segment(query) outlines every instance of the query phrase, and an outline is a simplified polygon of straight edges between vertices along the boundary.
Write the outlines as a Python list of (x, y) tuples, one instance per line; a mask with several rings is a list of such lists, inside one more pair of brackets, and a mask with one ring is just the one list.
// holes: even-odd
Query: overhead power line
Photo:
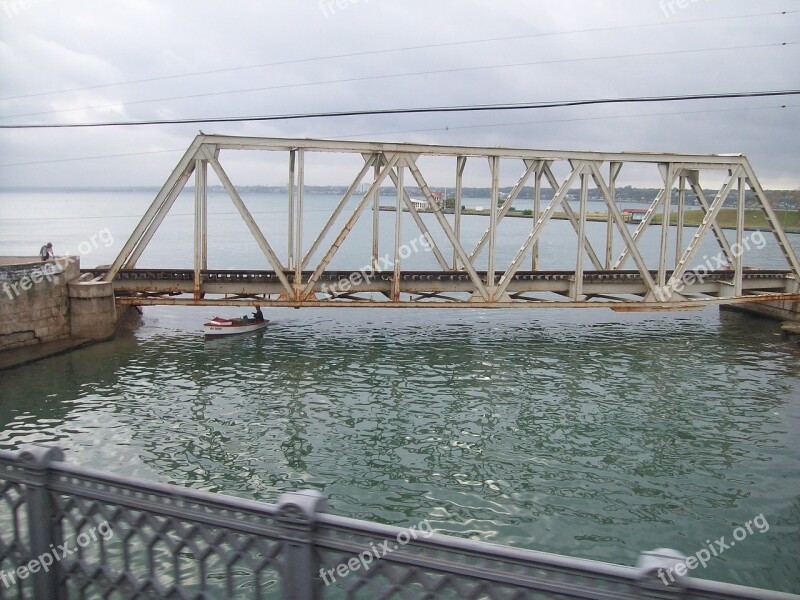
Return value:
[(611, 104), (633, 104), (694, 101), (701, 100), (750, 98), (800, 95), (800, 89), (786, 90), (682, 95), (647, 97), (609, 98), (542, 102), (453, 106), (377, 109), (253, 116), (219, 117), (155, 120), (79, 123), (32, 124), (1, 124), (0, 129), (46, 129), (69, 128), (89, 128), (123, 126), (169, 125), (210, 123), (249, 122), (279, 121), (378, 115), (447, 113), (525, 110)]
[[(717, 114), (727, 112), (739, 112), (773, 110), (779, 110), (789, 108), (800, 108), (800, 104), (756, 106), (749, 107), (673, 112), (660, 112), (618, 115), (613, 115), (530, 121), (499, 122), (470, 125), (446, 125), (441, 127), (353, 133), (330, 137), (330, 139), (347, 139), (385, 135), (416, 133), (424, 133), (446, 131), (531, 125), (555, 124), (588, 121), (613, 120), (643, 118), (662, 116), (681, 116), (703, 114)], [(0, 168), (72, 162), (170, 153), (185, 153), (185, 148), (178, 149), (136, 152), (129, 153), (86, 156), (0, 164)]]
[(685, 20), (662, 20), (658, 22), (550, 32), (447, 42), (331, 55), (272, 62), (161, 76), (81, 87), (30, 93), (20, 95), (0, 97), (0, 101), (20, 99), (48, 95), (75, 92), (168, 80), (271, 67), (373, 55), (403, 52), (417, 50), (481, 44), (494, 42), (599, 32), (670, 26), (730, 20), (736, 20), (775, 16), (783, 16), (800, 12), (796, 10), (725, 16)]
[(7, 115), (0, 116), (2, 119), (37, 116), (87, 110), (97, 110), (142, 104), (246, 93), (341, 83), (352, 83), (364, 81), (393, 79), (397, 78), (456, 73), (557, 64), (610, 60), (684, 54), (696, 54), (710, 52), (790, 46), (799, 42), (778, 42), (778, 43), (664, 51), (562, 59), (480, 66), (464, 67), (401, 73), (372, 75), (338, 79), (275, 85), (251, 88), (200, 93), (185, 95), (128, 101), (122, 101), (108, 104)]

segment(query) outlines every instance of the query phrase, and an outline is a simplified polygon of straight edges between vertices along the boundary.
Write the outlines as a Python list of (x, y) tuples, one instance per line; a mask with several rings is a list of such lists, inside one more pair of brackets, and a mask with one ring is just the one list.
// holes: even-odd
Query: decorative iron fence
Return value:
[(684, 598), (689, 599), (800, 599), (800, 596), (676, 576), (673, 585), (663, 585), (663, 573), (681, 559), (678, 554), (663, 550), (643, 554), (638, 568), (633, 568), (496, 545), (435, 534), (429, 527), (399, 528), (327, 514), (323, 496), (315, 491), (285, 494), (273, 505), (124, 477), (68, 464), (59, 448), (33, 444), (17, 452), (0, 451), (0, 599), (135, 598), (225, 599), (230, 598), (297, 600), (315, 599), (468, 599), (475, 600)]

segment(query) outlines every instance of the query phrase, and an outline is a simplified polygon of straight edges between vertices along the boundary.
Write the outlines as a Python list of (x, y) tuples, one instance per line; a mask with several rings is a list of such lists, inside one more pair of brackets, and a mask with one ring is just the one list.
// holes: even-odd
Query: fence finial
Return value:
[(685, 588), (686, 569), (680, 574), (681, 569), (675, 568), (679, 565), (685, 565), (686, 556), (678, 551), (667, 548), (658, 549), (641, 553), (637, 562), (638, 573), (637, 577), (640, 588), (655, 589), (681, 594)]
[(35, 444), (27, 444), (21, 447), (17, 456), (21, 462), (32, 464), (42, 468), (51, 462), (63, 462), (65, 458), (65, 453), (60, 447), (50, 445), (34, 443)]

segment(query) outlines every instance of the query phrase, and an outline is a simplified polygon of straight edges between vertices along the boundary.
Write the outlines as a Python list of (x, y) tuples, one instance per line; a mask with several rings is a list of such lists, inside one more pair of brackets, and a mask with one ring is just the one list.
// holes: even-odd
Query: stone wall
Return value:
[(0, 266), (0, 351), (47, 342), (69, 337), (71, 333), (68, 281), (77, 281), (80, 274), (79, 257), (67, 257), (45, 262), (35, 259), (21, 259), (15, 264)]

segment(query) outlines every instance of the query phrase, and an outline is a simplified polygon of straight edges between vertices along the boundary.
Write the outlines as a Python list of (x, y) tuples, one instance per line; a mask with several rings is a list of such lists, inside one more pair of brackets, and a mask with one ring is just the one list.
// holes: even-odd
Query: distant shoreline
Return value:
[[(758, 223), (751, 214), (748, 213), (744, 228), (748, 231), (771, 231), (770, 227)], [(699, 221), (697, 217), (703, 213), (698, 210), (690, 210), (686, 212), (685, 221), (685, 227), (699, 227)], [(587, 212), (587, 221), (594, 222), (607, 222), (609, 213)], [(462, 211), (462, 216), (489, 216), (488, 209), (479, 210), (465, 207)], [(533, 215), (526, 211), (513, 211), (509, 210), (504, 217), (533, 219)], [(551, 218), (557, 220), (569, 220), (567, 214), (563, 212), (555, 212)], [(719, 224), (721, 229), (736, 230), (736, 226), (723, 220)], [(784, 226), (785, 233), (800, 234), (800, 227)], [(661, 215), (656, 215), (650, 225), (659, 227), (661, 223)], [(396, 210), (394, 206), (381, 205), (378, 210), (392, 212)], [(677, 214), (672, 212), (671, 226), (676, 226)], [(433, 214), (432, 210), (422, 209), (417, 212), (424, 214)], [(793, 223), (798, 220), (797, 215), (793, 213)], [(443, 214), (452, 215), (453, 211), (448, 211)], [(786, 211), (776, 211), (781, 215)], [(409, 212), (406, 207), (403, 212)], [(629, 223), (636, 225), (638, 223)]]

